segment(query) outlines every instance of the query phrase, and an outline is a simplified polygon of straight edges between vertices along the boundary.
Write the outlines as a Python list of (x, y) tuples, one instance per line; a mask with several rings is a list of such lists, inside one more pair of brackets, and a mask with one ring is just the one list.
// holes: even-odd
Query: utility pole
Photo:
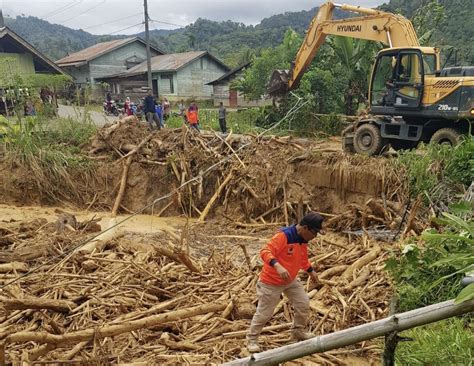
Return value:
[(144, 0), (144, 5), (145, 27), (145, 38), (146, 42), (147, 62), (147, 72), (148, 88), (152, 90), (152, 83), (151, 64), (151, 55), (149, 39), (149, 28), (148, 19), (149, 21), (148, 11), (147, 0)]

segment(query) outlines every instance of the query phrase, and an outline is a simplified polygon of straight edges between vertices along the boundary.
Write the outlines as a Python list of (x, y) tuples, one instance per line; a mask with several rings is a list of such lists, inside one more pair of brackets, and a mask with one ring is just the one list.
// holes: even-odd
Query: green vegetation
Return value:
[[(250, 108), (234, 111), (228, 111), (226, 120), (228, 131), (232, 130), (233, 133), (258, 133), (261, 129), (255, 123), (258, 117), (263, 113), (261, 109), (257, 108)], [(206, 130), (220, 131), (218, 116), (218, 109), (200, 109), (199, 113), (200, 119), (200, 128)], [(178, 128), (182, 126), (184, 122), (183, 117), (174, 115), (169, 118), (166, 122), (167, 127), (172, 128)]]
[[(232, 67), (240, 65), (254, 54), (260, 54), (262, 50), (278, 46), (283, 42), (285, 32), (291, 28), (302, 37), (316, 11), (317, 7), (307, 11), (289, 12), (272, 16), (263, 20), (255, 26), (229, 21), (217, 22), (199, 18), (192, 24), (176, 30), (155, 30), (150, 33), (152, 42), (161, 49), (167, 52), (178, 52), (207, 49)], [(472, 13), (472, 1), (448, 0), (429, 1), (425, 0), (391, 0), (379, 8), (394, 12), (399, 12), (415, 21), (420, 37), (426, 35), (424, 40), (429, 40), (429, 45), (440, 44), (448, 54), (451, 48), (458, 50), (456, 62), (466, 64), (474, 64), (474, 56), (472, 40), (474, 36), (473, 18), (468, 15)], [(82, 30), (75, 30), (33, 17), (18, 16), (14, 19), (6, 18), (6, 25), (52, 59), (57, 59), (97, 43), (124, 37), (119, 35), (109, 36), (96, 36)], [(337, 10), (334, 17), (341, 18), (351, 15)], [(436, 30), (429, 35), (424, 31), (430, 28)], [(443, 17), (439, 10), (441, 6), (445, 9)], [(419, 15), (424, 15), (423, 21), (419, 19)], [(454, 63), (454, 53), (450, 63)]]
[[(393, 279), (399, 306), (398, 311), (402, 312), (455, 298), (459, 302), (474, 298), (474, 283), (462, 289), (461, 280), (465, 275), (474, 273), (474, 234), (473, 203), (463, 201), (463, 195), (470, 185), (474, 174), (474, 137), (468, 136), (455, 148), (439, 145), (428, 145), (416, 151), (408, 151), (401, 153), (395, 162), (395, 169), (405, 170), (409, 179), (410, 196), (415, 197), (422, 197), (423, 210), (427, 216), (435, 213), (437, 217), (431, 217), (431, 229), (425, 231), (418, 237), (409, 238), (402, 246), (400, 250), (395, 251), (385, 265)], [(430, 325), (406, 331), (401, 335), (413, 338), (413, 342), (402, 342), (398, 345), (396, 355), (398, 365), (472, 365), (473, 354), (472, 327), (472, 316), (467, 315), (461, 318), (454, 318)]]
[(402, 169), (407, 169), (409, 178), (410, 193), (412, 197), (423, 196), (426, 204), (437, 204), (438, 202), (449, 203), (453, 202), (457, 198), (452, 193), (458, 193), (463, 191), (463, 187), (470, 186), (474, 173), (474, 138), (468, 135), (461, 143), (453, 148), (449, 146), (441, 145), (434, 145), (422, 146), (416, 151), (407, 151), (401, 152), (397, 161)]
[(425, 365), (436, 366), (455, 365), (464, 366), (473, 365), (474, 355), (474, 344), (473, 337), (474, 325), (467, 323), (462, 319), (456, 318), (452, 318), (437, 323), (403, 332), (403, 336), (413, 338), (413, 341), (399, 343), (397, 348), (396, 359), (396, 365), (424, 366)]

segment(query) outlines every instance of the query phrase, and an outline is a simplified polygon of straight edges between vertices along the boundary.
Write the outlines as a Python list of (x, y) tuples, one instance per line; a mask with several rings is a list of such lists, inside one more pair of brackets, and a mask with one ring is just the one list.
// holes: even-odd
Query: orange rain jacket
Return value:
[[(264, 264), (260, 277), (260, 281), (269, 285), (284, 285), (289, 283), (295, 279), (300, 269), (310, 272), (314, 271), (308, 259), (308, 255), (307, 251), (308, 245), (302, 237), (297, 232), (295, 224), (293, 226), (282, 228), (280, 232), (273, 236), (269, 242), (261, 249), (260, 254)], [(290, 279), (285, 282), (279, 275), (274, 266), (276, 262), (280, 263), (290, 274)]]

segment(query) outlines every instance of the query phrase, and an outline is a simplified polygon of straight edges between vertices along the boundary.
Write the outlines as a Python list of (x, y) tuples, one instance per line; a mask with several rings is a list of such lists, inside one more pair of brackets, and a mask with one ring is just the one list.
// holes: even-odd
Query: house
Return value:
[(8, 75), (0, 75), (0, 88), (9, 87), (7, 79), (16, 74), (21, 75), (43, 74), (60, 75), (64, 73), (55, 63), (42, 54), (26, 41), (3, 24), (3, 17), (0, 10), (0, 62), (8, 60)]
[(249, 100), (245, 99), (242, 93), (232, 88), (232, 81), (241, 76), (246, 67), (251, 66), (251, 61), (250, 61), (240, 66), (235, 68), (218, 78), (208, 83), (213, 88), (212, 97), (214, 106), (219, 106), (220, 102), (222, 102), (224, 106), (231, 107), (244, 107), (259, 106), (271, 104), (271, 101), (263, 99), (259, 100)]
[[(157, 96), (170, 98), (170, 100), (189, 99), (210, 99), (212, 94), (212, 86), (206, 85), (212, 80), (214, 80), (229, 71), (229, 67), (205, 50), (161, 55), (156, 56), (151, 59), (152, 79), (153, 93)], [(128, 96), (134, 98), (139, 97), (144, 95), (143, 89), (147, 86), (147, 63), (146, 61), (124, 72), (100, 78), (101, 81), (104, 81), (111, 85), (114, 93), (124, 97)]]
[[(56, 61), (57, 65), (72, 76), (76, 85), (94, 85), (99, 78), (109, 75), (123, 72), (143, 62), (146, 58), (146, 43), (140, 37), (132, 37), (130, 38), (120, 39), (96, 44), (92, 46), (64, 57)], [(165, 54), (164, 52), (155, 47), (150, 46), (151, 55), (153, 56)]]
[(42, 54), (24, 39), (5, 26), (1, 9), (0, 12), (0, 104), (0, 114), (9, 115), (9, 111), (13, 105), (12, 99), (4, 92), (13, 86), (15, 75), (26, 76), (39, 74), (54, 75), (64, 75), (64, 72), (51, 60)]

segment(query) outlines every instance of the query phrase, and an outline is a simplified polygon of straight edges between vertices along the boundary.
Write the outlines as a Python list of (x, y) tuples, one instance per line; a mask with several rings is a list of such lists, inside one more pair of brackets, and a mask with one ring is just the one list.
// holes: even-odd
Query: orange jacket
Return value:
[(196, 110), (189, 110), (187, 113), (187, 119), (190, 124), (196, 124), (199, 122), (198, 111)]
[[(289, 283), (295, 279), (300, 269), (310, 272), (314, 271), (308, 259), (307, 249), (308, 245), (301, 236), (299, 236), (296, 230), (296, 225), (288, 227), (282, 228), (280, 232), (273, 236), (269, 242), (261, 249), (260, 254), (264, 264), (260, 277), (260, 281), (269, 285), (284, 285)], [(286, 282), (280, 277), (274, 266), (276, 262), (280, 263), (290, 274), (290, 279)]]

